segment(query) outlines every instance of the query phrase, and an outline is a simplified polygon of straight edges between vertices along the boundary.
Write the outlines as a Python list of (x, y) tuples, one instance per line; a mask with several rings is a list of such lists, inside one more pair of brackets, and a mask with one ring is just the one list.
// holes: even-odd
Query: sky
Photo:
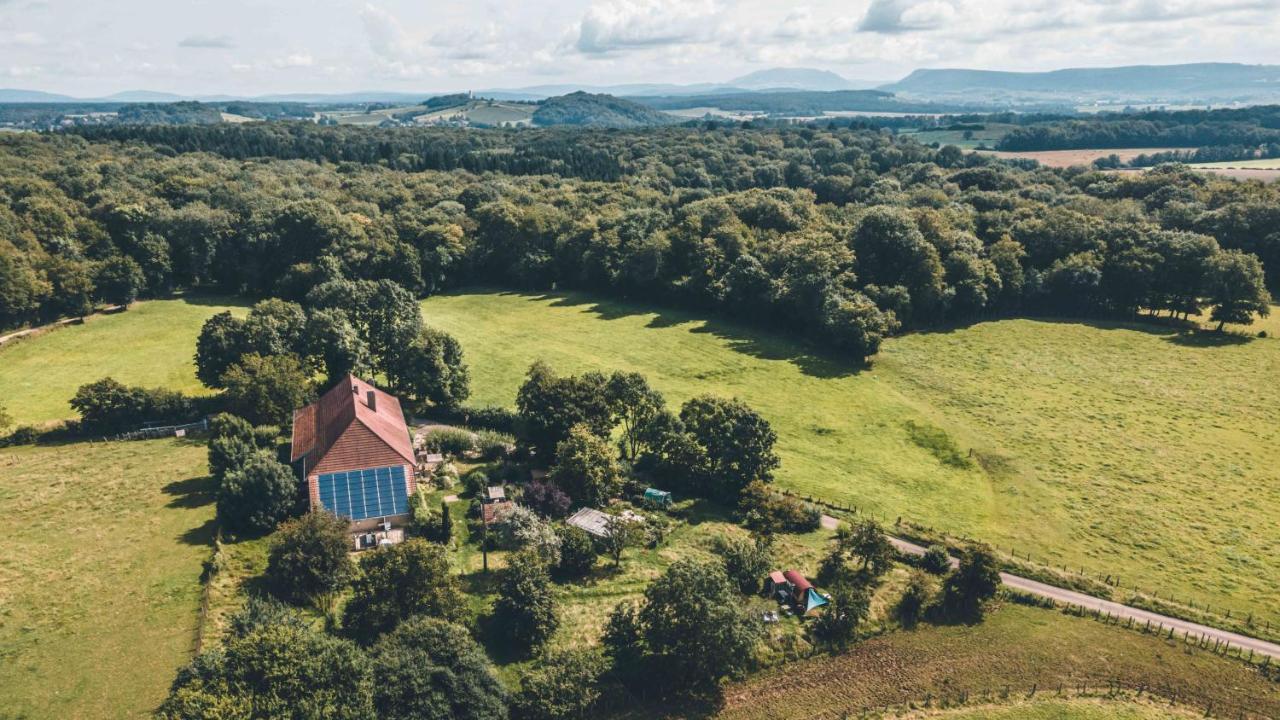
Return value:
[(1280, 0), (814, 0), (796, 3), (753, 0), (471, 0), (0, 0), (0, 87), (34, 89), (91, 97), (140, 88), (189, 95), (378, 90), (434, 92), (557, 84), (605, 85), (638, 82), (721, 82), (751, 71), (773, 67), (810, 67), (834, 71), (850, 79), (892, 81), (921, 66), (1019, 70), (1211, 61), (1280, 64)]

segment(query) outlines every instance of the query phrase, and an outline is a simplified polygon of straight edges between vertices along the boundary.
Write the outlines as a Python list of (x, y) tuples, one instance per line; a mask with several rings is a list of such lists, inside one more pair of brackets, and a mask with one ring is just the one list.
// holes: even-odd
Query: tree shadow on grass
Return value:
[(1257, 338), (1235, 333), (1221, 333), (1205, 331), (1192, 331), (1169, 336), (1165, 338), (1166, 342), (1186, 347), (1206, 348), (1236, 346), (1252, 343)]
[(196, 546), (212, 546), (217, 529), (217, 522), (216, 518), (209, 518), (199, 526), (190, 528), (179, 535), (179, 540), (184, 544)]
[(216, 483), (212, 477), (204, 476), (170, 482), (162, 488), (163, 492), (171, 498), (165, 507), (174, 508), (196, 508), (205, 506), (214, 502), (216, 493)]
[(550, 301), (550, 307), (580, 307), (603, 320), (615, 320), (627, 317), (652, 316), (646, 328), (661, 329), (690, 325), (688, 332), (710, 335), (722, 341), (730, 350), (762, 360), (790, 362), (806, 375), (826, 379), (840, 378), (856, 375), (868, 367), (867, 363), (840, 358), (835, 355), (808, 347), (802, 340), (768, 329), (754, 329), (728, 319), (695, 315), (684, 311), (619, 301), (597, 299), (581, 293), (551, 293), (529, 294), (507, 293), (534, 301)]

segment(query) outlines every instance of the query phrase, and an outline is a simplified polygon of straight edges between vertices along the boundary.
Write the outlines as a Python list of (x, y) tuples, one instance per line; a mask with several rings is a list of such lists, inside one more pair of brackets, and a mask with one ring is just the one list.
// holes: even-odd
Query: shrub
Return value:
[(984, 547), (974, 547), (961, 552), (958, 567), (949, 574), (944, 583), (942, 608), (949, 618), (973, 622), (982, 620), (985, 603), (995, 595), (1001, 583), (998, 564), (990, 550)]
[(437, 619), (419, 616), (408, 620), (380, 640), (370, 651), (373, 679), (373, 701), (379, 718), (448, 718), (460, 720), (505, 720), (507, 713), (505, 689), (495, 676), (484, 651), (463, 627)]
[(743, 490), (739, 502), (739, 510), (744, 526), (753, 531), (763, 534), (778, 532), (804, 533), (811, 532), (819, 528), (822, 514), (816, 507), (802, 502), (793, 497), (772, 491), (764, 482), (757, 481), (750, 484)]
[(551, 525), (527, 508), (518, 506), (508, 513), (499, 526), (499, 540), (500, 546), (510, 550), (530, 549), (544, 562), (551, 567), (559, 563), (560, 556), (560, 539)]
[(226, 639), (243, 638), (263, 628), (280, 625), (291, 625), (305, 629), (309, 625), (296, 610), (272, 598), (250, 595), (242, 608), (229, 616), (225, 635)]
[(934, 544), (929, 546), (921, 557), (920, 562), (920, 567), (927, 572), (936, 575), (942, 575), (947, 573), (950, 569), (950, 556), (945, 546)]
[(928, 574), (919, 570), (913, 570), (910, 575), (907, 585), (895, 608), (895, 612), (902, 625), (909, 628), (917, 624), (927, 609), (932, 604), (936, 591), (935, 584)]
[(298, 502), (298, 483), (291, 469), (263, 452), (258, 452), (247, 459), (239, 468), (227, 472), (220, 485), (217, 500), (217, 514), (220, 521), (231, 531), (257, 534), (268, 532), (293, 512)]
[(487, 461), (506, 459), (515, 449), (515, 438), (512, 434), (483, 429), (475, 433), (476, 440), (475, 445), (482, 458)]
[(522, 675), (520, 684), (521, 690), (513, 699), (512, 715), (515, 720), (569, 720), (591, 716), (589, 711), (599, 697), (598, 682), (604, 670), (603, 659), (594, 650), (560, 651), (547, 654), (535, 668)]
[(439, 427), (431, 429), (425, 436), (424, 445), (430, 451), (455, 456), (460, 456), (478, 449), (476, 433), (461, 428)]
[(727, 574), (743, 594), (756, 594), (761, 590), (763, 577), (768, 573), (772, 564), (772, 548), (769, 542), (762, 537), (755, 540), (740, 538), (717, 538), (717, 551), (721, 557)]
[(411, 526), (414, 533), (419, 536), (433, 539), (438, 530), (438, 520), (436, 509), (428, 500), (430, 492), (425, 486), (419, 485), (409, 500), (409, 507), (411, 518)]
[(28, 425), (24, 425), (16, 428), (8, 435), (4, 437), (0, 444), (7, 446), (31, 445), (38, 442), (42, 434), (42, 430), (36, 426)]
[(557, 574), (564, 578), (578, 578), (584, 576), (591, 571), (596, 561), (596, 552), (594, 542), (590, 535), (580, 528), (569, 526), (565, 526), (555, 529), (560, 541), (560, 561), (556, 568)]
[(488, 473), (484, 470), (480, 468), (475, 468), (462, 477), (463, 486), (465, 491), (477, 497), (482, 497), (491, 483)]
[(247, 442), (254, 442), (253, 426), (246, 420), (230, 413), (223, 412), (212, 416), (209, 420), (209, 429), (213, 438), (217, 439), (231, 437), (235, 437)]
[(571, 506), (571, 498), (553, 484), (535, 480), (526, 486), (522, 495), (522, 504), (549, 518), (558, 519), (566, 516)]
[(162, 720), (200, 720), (223, 717), (368, 718), (373, 716), (373, 686), (368, 660), (356, 645), (298, 623), (264, 625), (243, 636), (230, 638), (221, 648), (203, 653), (178, 673), (169, 694), (154, 715)]
[(268, 553), (266, 577), (276, 594), (295, 603), (330, 598), (349, 581), (354, 572), (354, 564), (350, 558), (351, 540), (348, 530), (349, 522), (324, 511), (318, 511), (283, 523), (273, 537)]
[(145, 423), (174, 424), (191, 420), (196, 413), (194, 403), (180, 393), (159, 388), (151, 389), (128, 387), (108, 377), (79, 387), (69, 404), (81, 415), (81, 426), (87, 433), (106, 434), (123, 432), (137, 428)]
[(234, 435), (223, 437), (216, 437), (210, 441), (208, 449), (208, 463), (211, 476), (215, 478), (219, 484), (223, 483), (228, 474), (241, 468), (249, 458), (256, 454), (257, 450), (251, 441), (242, 438)]

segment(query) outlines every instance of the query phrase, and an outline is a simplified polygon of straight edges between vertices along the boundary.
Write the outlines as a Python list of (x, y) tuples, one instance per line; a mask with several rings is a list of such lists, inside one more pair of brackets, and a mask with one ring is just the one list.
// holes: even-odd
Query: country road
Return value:
[[(1236, 647), (1280, 660), (1280, 644), (1270, 642), (1133, 607), (1002, 572), (1001, 579), (1005, 586), (1033, 595), (1054, 600), (1059, 603), (1081, 607), (1089, 611), (1097, 611), (1126, 620), (1130, 618), (1139, 623), (1149, 623), (1154, 627), (1173, 628), (1176, 637), (1189, 633), (1192, 638), (1203, 638), (1229, 643), (1229, 647)], [(889, 535), (891, 544), (901, 552), (914, 555), (922, 555), (925, 551), (924, 547)], [(953, 567), (959, 562), (951, 558)]]

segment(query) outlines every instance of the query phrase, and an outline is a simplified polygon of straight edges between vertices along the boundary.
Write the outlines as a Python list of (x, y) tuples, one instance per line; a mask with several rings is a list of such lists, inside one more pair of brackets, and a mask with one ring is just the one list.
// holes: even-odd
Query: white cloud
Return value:
[(718, 22), (722, 7), (713, 0), (606, 0), (591, 5), (576, 28), (575, 48), (585, 54), (601, 54), (630, 49), (704, 41), (710, 38)]

